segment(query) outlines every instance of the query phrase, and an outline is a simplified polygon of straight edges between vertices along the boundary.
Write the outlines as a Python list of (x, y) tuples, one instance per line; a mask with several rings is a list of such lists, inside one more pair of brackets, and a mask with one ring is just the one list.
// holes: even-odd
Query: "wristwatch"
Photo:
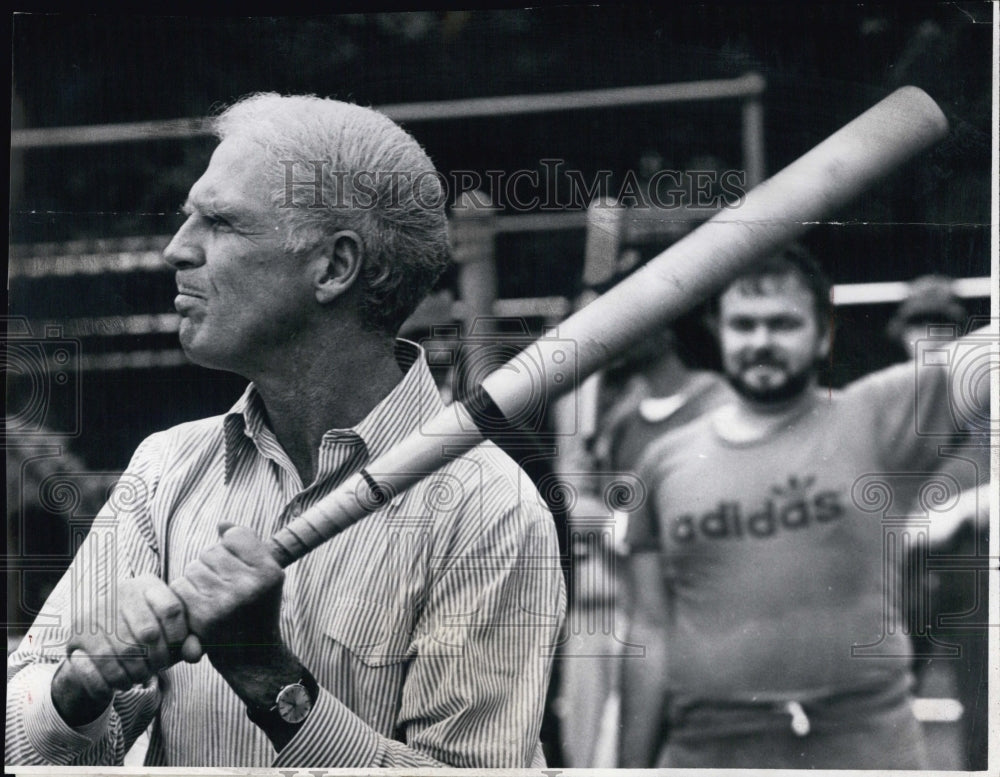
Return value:
[(247, 715), (250, 720), (261, 728), (273, 740), (277, 738), (286, 744), (298, 729), (307, 719), (319, 695), (319, 686), (315, 679), (307, 672), (303, 672), (302, 678), (295, 683), (283, 686), (277, 693), (274, 702), (271, 706), (247, 705)]
[(276, 704), (272, 707), (272, 711), (276, 708), (279, 715), (285, 722), (295, 724), (302, 723), (311, 711), (313, 705), (313, 701), (301, 680), (296, 683), (284, 686), (279, 692), (276, 698)]

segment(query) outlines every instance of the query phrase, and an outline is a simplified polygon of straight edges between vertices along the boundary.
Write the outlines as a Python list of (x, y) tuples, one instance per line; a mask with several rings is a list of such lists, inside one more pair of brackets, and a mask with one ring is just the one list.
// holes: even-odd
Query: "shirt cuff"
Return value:
[(17, 675), (23, 682), (21, 703), (24, 714), (25, 734), (32, 747), (47, 760), (53, 763), (64, 763), (96, 744), (106, 735), (112, 708), (111, 703), (95, 721), (76, 728), (72, 727), (64, 721), (55, 707), (51, 694), (51, 687), (57, 664), (37, 664), (25, 668)]
[(72, 727), (74, 732), (85, 737), (94, 744), (100, 741), (104, 736), (107, 731), (107, 726), (111, 713), (113, 705), (113, 698), (106, 708), (97, 719), (89, 723), (79, 726)]
[(379, 748), (379, 734), (369, 726), (330, 693), (321, 687), (317, 701), (309, 717), (292, 739), (277, 755), (271, 767), (306, 767), (313, 766), (331, 768), (362, 768), (377, 765), (376, 761)]

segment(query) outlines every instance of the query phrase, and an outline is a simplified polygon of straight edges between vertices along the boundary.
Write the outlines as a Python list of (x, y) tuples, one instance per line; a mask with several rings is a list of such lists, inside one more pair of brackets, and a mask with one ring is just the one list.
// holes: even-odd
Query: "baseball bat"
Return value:
[(421, 428), (366, 467), (269, 539), (269, 550), (284, 567), (387, 503), (390, 499), (458, 455), (483, 441), (494, 430), (510, 429), (541, 412), (547, 402), (568, 391), (645, 336), (656, 331), (715, 292), (753, 262), (773, 254), (899, 166), (944, 137), (949, 127), (943, 112), (927, 94), (913, 86), (897, 90), (749, 193), (739, 206), (722, 211), (559, 325), (558, 336), (542, 337), (483, 380), (471, 399), (449, 405)]

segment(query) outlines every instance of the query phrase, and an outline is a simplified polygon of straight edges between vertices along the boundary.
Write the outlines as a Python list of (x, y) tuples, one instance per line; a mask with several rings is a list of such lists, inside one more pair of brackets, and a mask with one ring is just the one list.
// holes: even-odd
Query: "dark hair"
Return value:
[(788, 246), (779, 253), (767, 257), (757, 262), (735, 278), (714, 300), (712, 308), (712, 315), (717, 317), (719, 309), (719, 299), (724, 292), (737, 284), (750, 286), (752, 290), (760, 292), (760, 282), (765, 278), (769, 278), (792, 275), (796, 276), (813, 297), (817, 324), (824, 333), (830, 328), (832, 316), (831, 283), (813, 255), (799, 244), (793, 244)]

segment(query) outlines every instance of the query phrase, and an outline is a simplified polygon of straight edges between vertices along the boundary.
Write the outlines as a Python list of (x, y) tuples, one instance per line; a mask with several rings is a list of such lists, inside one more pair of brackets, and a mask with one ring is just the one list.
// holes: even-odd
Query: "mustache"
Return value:
[(774, 367), (782, 368), (787, 366), (786, 361), (780, 357), (770, 349), (763, 349), (761, 350), (743, 354), (738, 357), (738, 362), (741, 368), (748, 368), (757, 366)]

